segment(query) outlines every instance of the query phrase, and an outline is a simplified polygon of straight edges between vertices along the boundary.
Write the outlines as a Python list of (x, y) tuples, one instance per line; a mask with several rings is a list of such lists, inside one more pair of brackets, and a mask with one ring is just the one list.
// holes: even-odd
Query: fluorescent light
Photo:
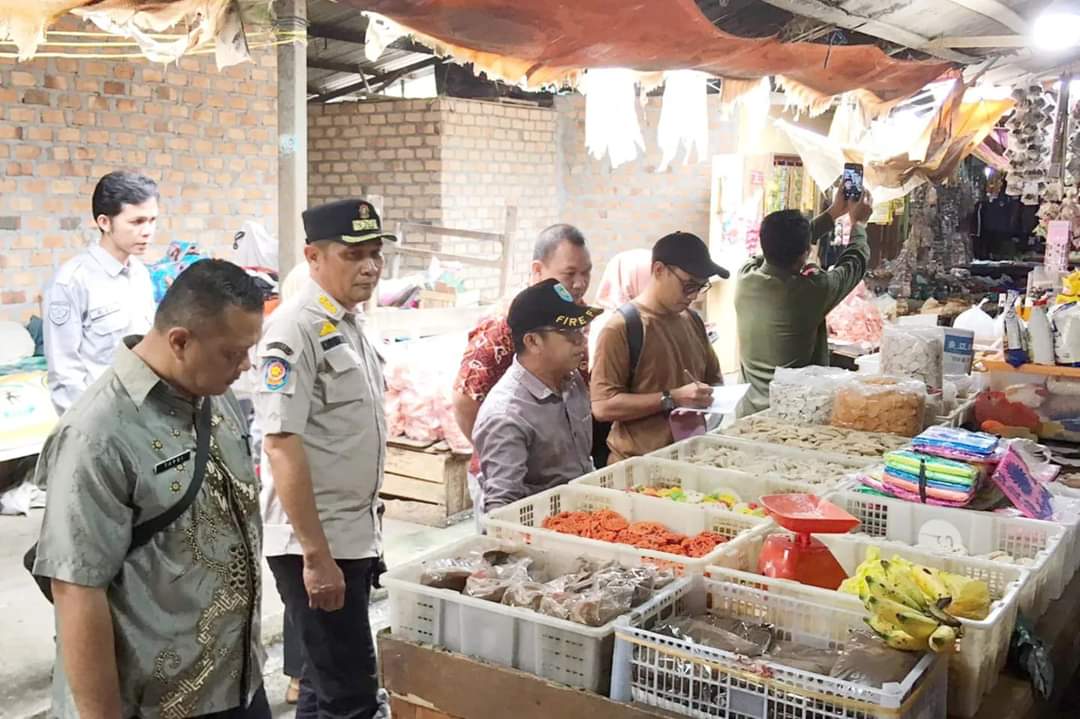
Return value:
[(1080, 42), (1080, 13), (1060, 5), (1054, 5), (1042, 13), (1035, 21), (1033, 27), (1033, 34), (1035, 43), (1038, 49), (1058, 51), (1077, 46)]

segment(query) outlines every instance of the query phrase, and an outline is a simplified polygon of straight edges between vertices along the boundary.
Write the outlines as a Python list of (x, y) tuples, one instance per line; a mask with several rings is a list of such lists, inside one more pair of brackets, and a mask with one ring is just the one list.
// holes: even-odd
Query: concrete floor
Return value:
[[(22, 566), (22, 556), (37, 538), (42, 511), (36, 510), (26, 517), (0, 516), (0, 658), (0, 719), (22, 719), (43, 716), (48, 707), (52, 665), (54, 660), (54, 620), (51, 606), (41, 596)], [(387, 518), (384, 523), (385, 551), (387, 563), (390, 567), (398, 566), (434, 549), (472, 534), (475, 530), (471, 519), (446, 529), (438, 529)], [(276, 717), (292, 716), (292, 709), (282, 702), (287, 682), (281, 673), (282, 660), (280, 646), (282, 607), (269, 571), (264, 564), (262, 622), (264, 641), (269, 647), (270, 658), (266, 667), (266, 686)], [(388, 625), (388, 612), (384, 598), (377, 597), (372, 605), (372, 623), (376, 632)]]

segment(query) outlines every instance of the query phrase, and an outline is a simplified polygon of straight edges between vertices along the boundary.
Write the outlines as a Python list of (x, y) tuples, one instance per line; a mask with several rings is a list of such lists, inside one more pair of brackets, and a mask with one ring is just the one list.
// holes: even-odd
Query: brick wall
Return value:
[[(649, 247), (664, 234), (680, 229), (697, 234), (708, 242), (711, 168), (711, 160), (684, 165), (681, 153), (664, 174), (655, 172), (662, 156), (655, 140), (661, 105), (660, 98), (651, 98), (639, 117), (646, 146), (646, 154), (613, 170), (607, 158), (596, 160), (589, 156), (585, 146), (585, 99), (580, 94), (556, 97), (561, 158), (561, 190), (560, 217), (564, 221), (579, 225), (588, 237), (595, 267), (593, 288), (597, 284), (603, 268), (612, 256), (624, 250)], [(718, 95), (709, 95), (709, 155), (736, 151), (737, 124), (722, 117)]]
[[(385, 221), (390, 224), (406, 219), (459, 229), (492, 232), (503, 232), (507, 206), (517, 207), (512, 282), (524, 281), (529, 263), (532, 243), (539, 230), (557, 220), (556, 115), (550, 110), (447, 98), (400, 100), (366, 103), (342, 103), (309, 107), (309, 200), (314, 204), (350, 196), (381, 195)], [(410, 233), (407, 243), (450, 252), (493, 256), (497, 250), (491, 243)], [(481, 291), (486, 299), (498, 294), (498, 273), (488, 269), (470, 269), (464, 273), (468, 289)], [(418, 268), (426, 263), (406, 263), (406, 269)]]
[[(561, 220), (558, 205), (557, 142), (557, 116), (553, 110), (455, 99), (442, 102), (443, 131), (442, 156), (444, 171), (442, 180), (443, 222), (452, 227), (501, 233), (505, 225), (507, 206), (517, 207), (517, 220), (512, 245), (511, 290), (527, 281), (535, 238), (543, 228)], [(480, 270), (470, 274), (470, 288), (482, 290), (487, 297), (497, 294), (499, 277), (496, 272)], [(475, 242), (450, 243), (453, 250), (476, 254), (493, 251), (489, 243)]]
[(245, 219), (261, 221), (276, 237), (276, 57), (273, 50), (257, 51), (255, 62), (218, 72), (211, 55), (186, 58), (168, 67), (141, 60), (109, 62), (100, 60), (44, 59), (23, 63), (0, 59), (0, 318), (21, 321), (38, 311), (40, 294), (60, 263), (76, 254), (97, 237), (90, 209), (90, 196), (98, 177), (117, 168), (141, 170), (162, 184), (162, 212), (157, 240), (145, 260), (159, 260), (171, 239), (194, 240), (220, 256), (230, 256), (232, 236)]

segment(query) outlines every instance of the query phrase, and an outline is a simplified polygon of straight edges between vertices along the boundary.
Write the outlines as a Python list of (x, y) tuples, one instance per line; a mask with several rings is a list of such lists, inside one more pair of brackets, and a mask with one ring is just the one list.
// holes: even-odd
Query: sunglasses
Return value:
[(679, 269), (665, 263), (665, 267), (682, 283), (682, 290), (685, 297), (692, 297), (709, 290), (712, 285), (711, 281), (700, 282), (693, 279), (688, 274), (684, 277)]

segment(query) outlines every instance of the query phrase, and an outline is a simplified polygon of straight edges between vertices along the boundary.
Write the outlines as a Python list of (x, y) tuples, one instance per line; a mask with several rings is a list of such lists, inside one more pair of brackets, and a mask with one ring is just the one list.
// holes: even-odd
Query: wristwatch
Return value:
[(664, 390), (661, 395), (661, 407), (664, 412), (669, 412), (669, 413), (675, 409), (675, 403), (670, 391)]

